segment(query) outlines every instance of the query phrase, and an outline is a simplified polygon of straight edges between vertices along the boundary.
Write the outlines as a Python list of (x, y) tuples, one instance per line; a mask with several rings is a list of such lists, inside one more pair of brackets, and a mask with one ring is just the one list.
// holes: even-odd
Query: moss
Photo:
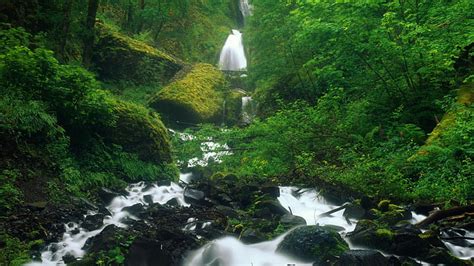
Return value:
[(106, 129), (105, 138), (114, 143), (122, 146), (125, 151), (138, 154), (140, 160), (158, 163), (168, 163), (172, 161), (171, 154), (170, 142), (167, 130), (157, 115), (143, 107), (132, 103), (117, 100), (112, 106), (113, 112), (117, 118), (117, 122), (113, 127)]
[(36, 240), (29, 243), (22, 242), (17, 238), (12, 236), (5, 233), (0, 232), (0, 241), (1, 245), (0, 250), (0, 265), (10, 265), (14, 266), (19, 265), (23, 265), (29, 261), (30, 261), (29, 251), (33, 248), (37, 247), (43, 244), (43, 240)]
[(380, 228), (376, 230), (376, 236), (383, 239), (390, 240), (390, 241), (393, 240), (394, 233), (388, 229)]
[(381, 211), (387, 211), (389, 210), (390, 200), (383, 200), (379, 202), (378, 205), (378, 209)]
[(127, 80), (142, 84), (144, 83), (163, 82), (168, 80), (174, 76), (182, 67), (182, 63), (177, 59), (143, 42), (131, 38), (121, 33), (104, 23), (97, 23), (97, 42), (95, 46), (93, 60), (102, 79), (111, 80)]
[(225, 124), (230, 125), (234, 125), (238, 124), (241, 120), (242, 104), (242, 98), (245, 94), (240, 91), (236, 90), (234, 90), (227, 92), (224, 97), (226, 102), (225, 107)]
[(207, 64), (196, 64), (184, 77), (171, 83), (156, 94), (149, 101), (150, 105), (164, 115), (170, 121), (178, 121), (186, 123), (217, 122), (221, 117), (224, 99), (222, 89), (225, 83), (224, 75), (217, 69), (211, 65)]

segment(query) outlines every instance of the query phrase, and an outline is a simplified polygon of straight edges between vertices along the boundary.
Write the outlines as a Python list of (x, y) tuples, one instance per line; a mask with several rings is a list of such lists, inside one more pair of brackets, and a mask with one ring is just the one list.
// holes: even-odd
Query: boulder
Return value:
[[(276, 199), (272, 199), (274, 200), (265, 200), (259, 201), (255, 203), (255, 213), (257, 214), (258, 212), (265, 213), (269, 212), (271, 215), (269, 216), (282, 216), (289, 213)], [(261, 217), (264, 218), (266, 217)]]
[(348, 245), (339, 234), (335, 232), (316, 225), (317, 226), (303, 226), (295, 229), (286, 235), (281, 243), (277, 246), (277, 251), (294, 257), (308, 263), (313, 262), (317, 264), (325, 263), (328, 261), (335, 261), (335, 258), (341, 255), (349, 249)]
[(105, 216), (106, 215), (102, 214), (98, 213), (100, 214), (90, 215), (86, 216), (85, 220), (84, 221), (81, 225), (81, 227), (89, 231), (91, 231), (99, 229), (103, 224), (103, 220)]
[(170, 142), (168, 132), (166, 128), (156, 113), (151, 112), (144, 107), (136, 104), (118, 100), (112, 100), (110, 104), (113, 113), (117, 120), (114, 126), (104, 129), (103, 135), (108, 142), (121, 145), (125, 151), (137, 154), (141, 160), (159, 164), (168, 163), (172, 162)]
[(222, 110), (224, 102), (223, 91), (225, 80), (222, 72), (217, 69), (213, 66), (208, 64), (195, 64), (192, 69), (181, 78), (169, 84), (152, 97), (149, 101), (150, 106), (159, 112), (171, 123), (181, 122), (180, 125), (193, 124), (207, 122), (222, 122)]
[(247, 228), (243, 230), (240, 235), (240, 239), (243, 243), (250, 244), (261, 242), (266, 240), (265, 236), (260, 232), (257, 230), (253, 228)]
[(173, 265), (173, 259), (171, 255), (168, 251), (163, 249), (162, 242), (157, 240), (141, 237), (134, 240), (129, 249), (125, 264), (128, 265)]
[(183, 64), (177, 59), (145, 43), (129, 37), (121, 33), (104, 23), (96, 23), (97, 37), (97, 41), (94, 49), (93, 62), (97, 68), (100, 78), (104, 80), (124, 80), (131, 81), (142, 84), (167, 81), (183, 68)]
[(300, 225), (305, 225), (307, 224), (305, 219), (299, 216), (297, 216), (290, 214), (284, 214), (280, 219), (280, 223), (285, 226), (290, 227), (292, 227)]
[(364, 217), (366, 213), (366, 211), (361, 205), (357, 204), (349, 204), (345, 209), (343, 215), (345, 217), (351, 219), (349, 218), (356, 219), (360, 219)]
[(367, 265), (376, 266), (382, 266), (389, 265), (389, 259), (384, 256), (379, 252), (375, 250), (348, 250), (343, 253), (335, 265), (338, 266), (344, 266), (348, 265), (355, 266), (363, 266)]
[(184, 190), (184, 198), (187, 203), (198, 205), (209, 205), (209, 202), (206, 200), (205, 193), (202, 191), (194, 189), (190, 189), (188, 188)]
[(143, 205), (140, 203), (136, 203), (136, 204), (122, 208), (122, 211), (128, 212), (130, 214), (137, 217), (140, 217), (141, 213), (145, 210)]
[(264, 194), (271, 196), (269, 197), (278, 198), (280, 195), (280, 188), (278, 186), (270, 185), (266, 185), (261, 188), (261, 192)]
[(115, 197), (121, 196), (120, 195), (120, 194), (116, 192), (106, 188), (101, 188), (98, 193), (99, 197), (105, 205), (109, 205)]

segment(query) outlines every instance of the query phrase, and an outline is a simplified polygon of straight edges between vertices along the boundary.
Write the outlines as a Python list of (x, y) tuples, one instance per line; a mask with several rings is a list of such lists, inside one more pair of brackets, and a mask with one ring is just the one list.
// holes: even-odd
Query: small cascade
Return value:
[(242, 39), (242, 35), (240, 31), (233, 29), (231, 34), (228, 37), (223, 47), (220, 55), (219, 64), (219, 69), (225, 71), (245, 71), (247, 67), (247, 61), (244, 50)]
[(252, 15), (252, 5), (250, 5), (248, 0), (240, 0), (239, 4), (239, 8), (244, 18)]
[(247, 125), (251, 123), (255, 116), (256, 112), (256, 108), (254, 103), (252, 97), (248, 96), (244, 96), (243, 98), (242, 96), (242, 103), (241, 122), (243, 125)]

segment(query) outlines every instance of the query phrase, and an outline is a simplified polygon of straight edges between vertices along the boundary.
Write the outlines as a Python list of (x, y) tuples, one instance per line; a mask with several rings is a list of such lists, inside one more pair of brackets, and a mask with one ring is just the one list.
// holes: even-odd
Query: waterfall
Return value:
[(244, 18), (249, 16), (252, 15), (252, 5), (249, 4), (248, 0), (240, 0), (239, 4), (239, 8)]
[(247, 62), (242, 41), (242, 35), (239, 31), (234, 29), (227, 39), (221, 52), (219, 62), (219, 69), (226, 71), (244, 71), (247, 67)]
[(250, 124), (255, 116), (256, 111), (255, 108), (255, 106), (252, 97), (248, 96), (244, 96), (243, 98), (242, 96), (242, 113), (241, 111), (242, 124), (246, 125)]

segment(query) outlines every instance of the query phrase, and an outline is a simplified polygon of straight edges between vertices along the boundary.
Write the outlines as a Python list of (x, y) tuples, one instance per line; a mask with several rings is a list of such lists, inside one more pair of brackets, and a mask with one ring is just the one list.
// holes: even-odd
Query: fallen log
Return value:
[(324, 213), (318, 215), (317, 218), (326, 217), (327, 217), (334, 213), (342, 210), (348, 207), (349, 205), (349, 203), (347, 203), (343, 204), (343, 205), (339, 207)]
[(415, 225), (420, 228), (425, 227), (440, 220), (448, 218), (454, 216), (458, 216), (467, 213), (474, 212), (474, 205), (467, 205), (469, 206), (456, 207), (448, 209), (435, 211), (426, 218)]

